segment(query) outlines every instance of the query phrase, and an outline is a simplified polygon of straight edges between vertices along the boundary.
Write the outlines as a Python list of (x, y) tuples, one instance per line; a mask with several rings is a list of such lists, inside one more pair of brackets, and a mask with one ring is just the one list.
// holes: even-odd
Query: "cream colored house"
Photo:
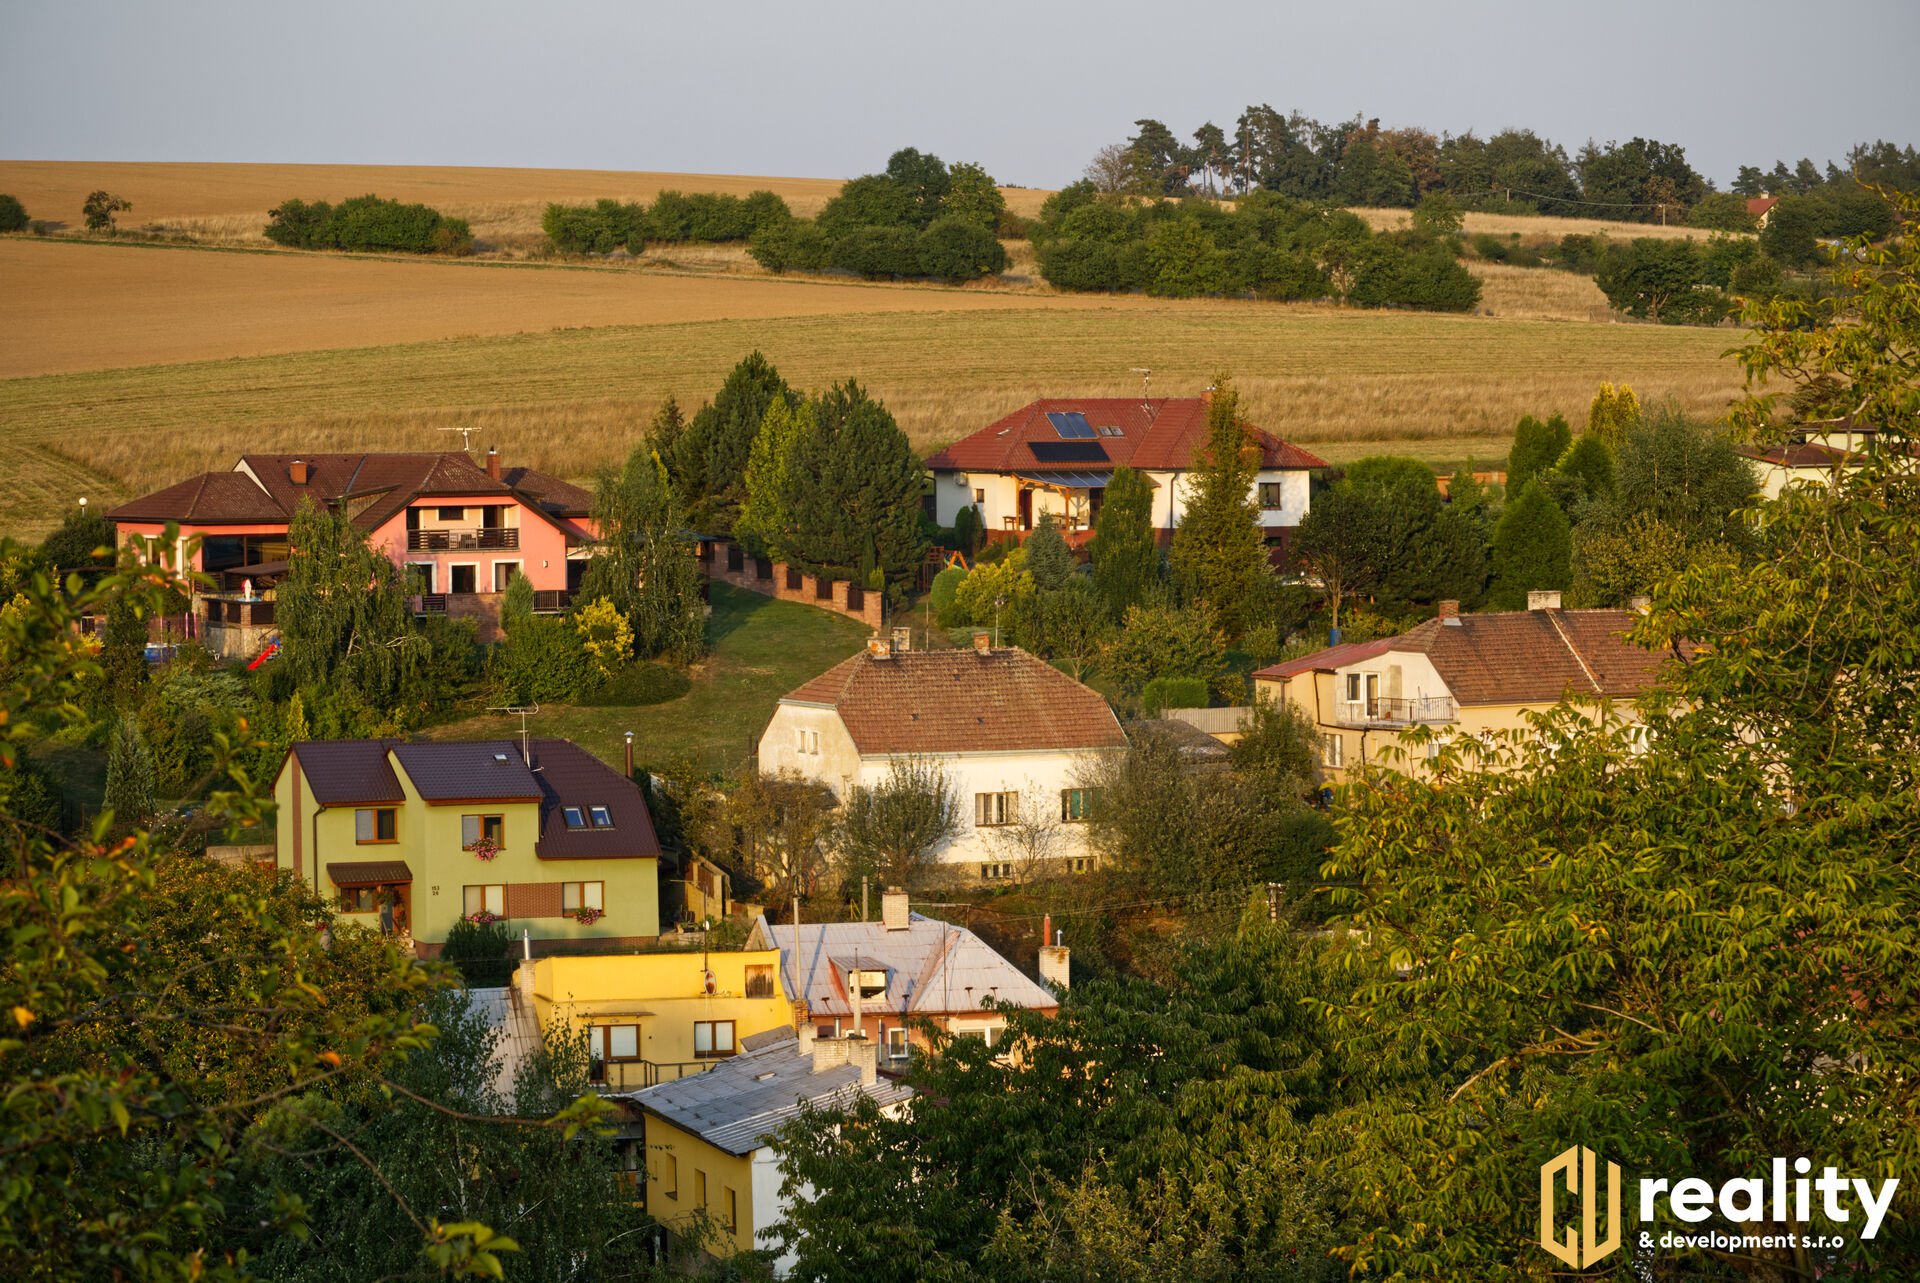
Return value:
[[(1043, 513), (1054, 513), (1075, 542), (1090, 531), (1115, 468), (1124, 465), (1144, 473), (1154, 488), (1152, 524), (1165, 537), (1178, 527), (1194, 490), (1193, 471), (1205, 466), (1210, 395), (1187, 398), (1059, 398), (1035, 401), (928, 457), (937, 523), (950, 527), (963, 507), (975, 507), (989, 533), (1023, 540)], [(1252, 436), (1260, 451), (1259, 468), (1249, 497), (1257, 503), (1267, 543), (1279, 545), (1308, 511), (1310, 471), (1327, 465), (1317, 457), (1256, 428)]]
[(1803, 431), (1781, 444), (1763, 447), (1741, 447), (1736, 452), (1748, 459), (1762, 498), (1774, 500), (1790, 487), (1801, 486), (1828, 487), (1836, 478), (1859, 466), (1861, 454), (1872, 440), (1873, 433), (1860, 430)]
[(292, 746), (275, 779), (276, 864), (331, 902), (338, 917), (406, 935), (422, 956), (435, 956), (453, 925), (462, 919), (504, 920), (515, 936), (525, 933), (533, 946), (582, 941), (629, 946), (653, 941), (659, 935), (658, 842), (644, 798), (635, 784), (568, 740), (532, 739), (526, 746), (514, 741), (404, 743), (394, 740), (308, 741)]
[[(856, 1037), (820, 1037), (810, 1025), (767, 1033), (734, 1058), (701, 1075), (661, 1084), (629, 1098), (643, 1113), (647, 1160), (646, 1210), (676, 1233), (684, 1233), (704, 1215), (714, 1234), (706, 1249), (718, 1258), (772, 1246), (765, 1233), (784, 1216), (787, 1203), (772, 1134), (806, 1107), (847, 1108), (864, 1094), (889, 1115), (903, 1109), (914, 1092), (905, 1083), (878, 1070), (875, 1041)], [(774, 1275), (784, 1277), (794, 1263), (787, 1255), (775, 1261)]]
[(980, 632), (973, 648), (896, 652), (882, 639), (782, 698), (758, 745), (758, 768), (765, 774), (790, 773), (825, 786), (844, 802), (854, 788), (878, 786), (901, 758), (931, 761), (941, 768), (959, 804), (960, 832), (937, 855), (942, 863), (988, 881), (1022, 875), (1022, 863), (1043, 859), (1076, 871), (1093, 857), (1084, 832), (1088, 798), (1081, 779), (1089, 758), (1125, 750), (1126, 738), (1105, 698), (1022, 649), (991, 647)]
[[(1332, 783), (1361, 763), (1383, 763), (1419, 774), (1448, 739), (1526, 728), (1525, 714), (1550, 708), (1568, 694), (1628, 701), (1652, 689), (1666, 655), (1632, 645), (1624, 637), (1638, 616), (1628, 610), (1563, 610), (1558, 593), (1537, 593), (1528, 611), (1459, 614), (1455, 603), (1443, 603), (1441, 616), (1397, 637), (1340, 645), (1254, 672), (1256, 697), (1289, 701), (1312, 721), (1319, 735), (1322, 768)], [(1432, 740), (1422, 749), (1401, 744), (1401, 735), (1416, 726), (1432, 728)]]

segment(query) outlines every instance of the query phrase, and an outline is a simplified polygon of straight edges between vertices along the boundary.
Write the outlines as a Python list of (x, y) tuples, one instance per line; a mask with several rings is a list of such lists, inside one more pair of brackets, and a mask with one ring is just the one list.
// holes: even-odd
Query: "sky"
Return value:
[(392, 0), (307, 3), (97, 0), (84, 4), (0, 0), (0, 159), (480, 165), (836, 177), (876, 171), (899, 146), (982, 163), (1003, 183), (1054, 188), (1078, 177), (1099, 147), (1129, 137), (1138, 118), (1160, 118), (1184, 138), (1209, 118), (1227, 128), (1249, 102), (1333, 121), (1356, 115), (1454, 133), (1528, 127), (1575, 152), (1582, 143), (1643, 136), (1682, 145), (1694, 167), (1724, 187), (1741, 164), (1837, 159), (1863, 139), (1920, 145), (1920, 4), (1912, 0), (1616, 0), (1606, 5), (1414, 0), (1298, 4), (1283, 0), (926, 3), (922, 0), (654, 4), (633, 0)]

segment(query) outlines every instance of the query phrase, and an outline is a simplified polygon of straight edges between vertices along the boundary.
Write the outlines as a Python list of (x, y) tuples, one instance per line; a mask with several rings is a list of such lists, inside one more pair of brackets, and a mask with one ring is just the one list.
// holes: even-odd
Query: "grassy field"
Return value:
[[(703, 772), (726, 772), (744, 761), (782, 696), (862, 648), (867, 629), (859, 623), (810, 606), (780, 602), (718, 583), (712, 585), (711, 655), (694, 670), (692, 688), (677, 700), (636, 708), (548, 705), (528, 723), (533, 735), (569, 738), (617, 767), (623, 760), (625, 731), (634, 731), (636, 761), (657, 770), (688, 764)], [(462, 739), (518, 735), (518, 718), (484, 716), (434, 728), (429, 738)]]
[[(1520, 414), (1560, 410), (1578, 423), (1600, 381), (1628, 381), (1648, 400), (1673, 399), (1692, 413), (1719, 414), (1737, 390), (1738, 371), (1720, 355), (1738, 337), (1730, 331), (1443, 316), (1215, 302), (1103, 309), (864, 313), (584, 329), (0, 380), (0, 418), (14, 444), (32, 445), (136, 493), (208, 468), (227, 468), (244, 450), (447, 449), (446, 427), (472, 426), (509, 459), (579, 477), (626, 451), (667, 393), (690, 406), (711, 395), (740, 356), (758, 347), (798, 386), (817, 389), (851, 375), (883, 399), (922, 449), (944, 444), (1043, 394), (1134, 395), (1141, 387), (1130, 367), (1151, 366), (1157, 395), (1194, 395), (1220, 370), (1232, 372), (1254, 421), (1334, 459), (1383, 448), (1406, 449), (1442, 461), (1501, 453)], [(6, 532), (28, 535), (53, 519), (14, 509)]]

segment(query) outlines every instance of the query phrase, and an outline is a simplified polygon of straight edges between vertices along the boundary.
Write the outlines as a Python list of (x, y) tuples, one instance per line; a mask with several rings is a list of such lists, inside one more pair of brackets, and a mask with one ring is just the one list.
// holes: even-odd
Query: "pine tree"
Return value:
[(1552, 468), (1571, 444), (1571, 430), (1564, 418), (1557, 414), (1543, 422), (1530, 415), (1522, 418), (1516, 427), (1507, 467), (1506, 493), (1510, 496), (1517, 495), (1533, 477)]
[(1104, 492), (1103, 502), (1094, 522), (1094, 537), (1089, 548), (1092, 562), (1094, 585), (1113, 618), (1121, 618), (1128, 607), (1138, 604), (1159, 572), (1160, 554), (1152, 525), (1153, 485), (1144, 473), (1123, 465), (1116, 468)]
[(890, 413), (851, 380), (824, 393), (814, 404), (815, 429), (795, 450), (785, 505), (791, 529), (790, 560), (810, 569), (851, 571), (865, 581), (877, 570), (889, 581), (903, 581), (919, 564), (927, 548), (922, 523), (925, 469)]
[(751, 553), (784, 561), (792, 559), (789, 535), (792, 525), (786, 502), (793, 487), (794, 469), (804, 443), (815, 431), (815, 412), (812, 403), (775, 398), (768, 406), (748, 460), (745, 482), (746, 494), (734, 531)]
[(117, 824), (124, 826), (143, 826), (149, 822), (155, 811), (155, 769), (151, 754), (135, 720), (130, 715), (122, 714), (116, 721), (110, 739), (104, 803), (114, 812)]
[[(795, 396), (774, 366), (757, 350), (736, 365), (712, 403), (703, 406), (688, 425), (677, 448), (678, 461), (686, 475), (686, 496), (689, 502), (689, 517), (696, 529), (730, 534), (746, 493), (745, 478), (749, 457), (768, 407), (776, 399), (794, 400)], [(699, 474), (697, 489), (691, 484), (696, 468)]]
[(533, 616), (535, 596), (531, 581), (517, 569), (511, 576), (503, 593), (499, 608), (499, 621), (502, 632), (511, 632), (519, 623)]
[(1493, 535), (1493, 577), (1490, 601), (1498, 609), (1524, 609), (1530, 591), (1568, 588), (1571, 580), (1571, 524), (1538, 478), (1533, 479), (1506, 506)]
[(1638, 399), (1631, 386), (1603, 383), (1591, 403), (1586, 434), (1596, 437), (1611, 449), (1617, 449), (1625, 439), (1628, 429), (1640, 420), (1642, 412)]
[(304, 699), (300, 691), (295, 690), (289, 699), (284, 715), (284, 738), (288, 745), (311, 740), (312, 734), (306, 714)]
[(1027, 568), (1033, 576), (1036, 587), (1043, 592), (1061, 589), (1073, 575), (1076, 563), (1073, 555), (1059, 529), (1059, 520), (1055, 514), (1048, 512), (1041, 515), (1025, 545)]
[(1194, 474), (1196, 485), (1174, 537), (1171, 553), (1172, 570), (1190, 595), (1211, 603), (1230, 635), (1237, 637), (1258, 620), (1271, 580), (1271, 572), (1258, 521), (1259, 512), (1253, 493), (1259, 465), (1259, 449), (1239, 414), (1237, 394), (1221, 379), (1213, 396), (1208, 415), (1209, 438), (1205, 466)]

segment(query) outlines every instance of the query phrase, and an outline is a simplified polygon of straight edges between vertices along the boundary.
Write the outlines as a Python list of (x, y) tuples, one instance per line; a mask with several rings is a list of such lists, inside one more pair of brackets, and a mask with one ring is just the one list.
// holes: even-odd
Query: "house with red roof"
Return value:
[[(1653, 689), (1668, 654), (1639, 647), (1626, 638), (1639, 615), (1630, 609), (1564, 610), (1558, 592), (1531, 593), (1529, 610), (1460, 614), (1456, 602), (1442, 602), (1440, 616), (1398, 636), (1335, 646), (1255, 671), (1255, 697), (1289, 702), (1316, 726), (1324, 774), (1335, 783), (1361, 763), (1385, 764), (1418, 774), (1448, 740), (1528, 728), (1527, 714), (1551, 708), (1567, 695), (1622, 701), (1624, 715), (1632, 717), (1631, 701)], [(1401, 744), (1400, 735), (1415, 727), (1431, 728), (1431, 741), (1418, 751)]]
[[(580, 581), (596, 535), (588, 491), (527, 467), (504, 468), (497, 450), (488, 449), (483, 467), (463, 452), (245, 455), (229, 471), (203, 473), (123, 504), (106, 514), (118, 529), (120, 544), (214, 578), (213, 587), (194, 586), (190, 630), (219, 654), (256, 654), (274, 628), (272, 587), (287, 569), (289, 523), (303, 501), (345, 512), (370, 541), (406, 570), (420, 611), (474, 616), (488, 626), (497, 618), (498, 597), (515, 571), (527, 575), (543, 608), (558, 609)], [(161, 550), (169, 524), (177, 526), (173, 547)]]
[(1754, 219), (1757, 227), (1764, 230), (1768, 226), (1773, 210), (1778, 205), (1778, 198), (1770, 195), (1746, 199), (1745, 211)]
[(1089, 867), (1092, 853), (1085, 835), (1089, 801), (1084, 768), (1103, 755), (1124, 751), (1128, 743), (1114, 712), (1101, 695), (1020, 648), (991, 646), (983, 631), (970, 649), (897, 650), (884, 639), (783, 696), (758, 744), (757, 758), (762, 773), (795, 776), (824, 785), (844, 805), (855, 788), (880, 786), (900, 760), (937, 764), (958, 804), (958, 831), (936, 854), (955, 873), (988, 881), (1024, 877), (1042, 863), (1074, 872)]
[[(976, 507), (990, 534), (1022, 540), (1043, 513), (1056, 514), (1073, 543), (1087, 539), (1115, 468), (1124, 465), (1145, 473), (1154, 487), (1153, 524), (1165, 539), (1179, 525), (1194, 486), (1193, 472), (1205, 467), (1209, 395), (1187, 398), (1051, 398), (1033, 402), (930, 456), (925, 462), (933, 477), (934, 518), (950, 527), (963, 507)], [(1250, 497), (1256, 501), (1269, 544), (1279, 545), (1308, 512), (1310, 470), (1327, 467), (1325, 461), (1256, 427), (1251, 432), (1261, 451), (1260, 466)]]

